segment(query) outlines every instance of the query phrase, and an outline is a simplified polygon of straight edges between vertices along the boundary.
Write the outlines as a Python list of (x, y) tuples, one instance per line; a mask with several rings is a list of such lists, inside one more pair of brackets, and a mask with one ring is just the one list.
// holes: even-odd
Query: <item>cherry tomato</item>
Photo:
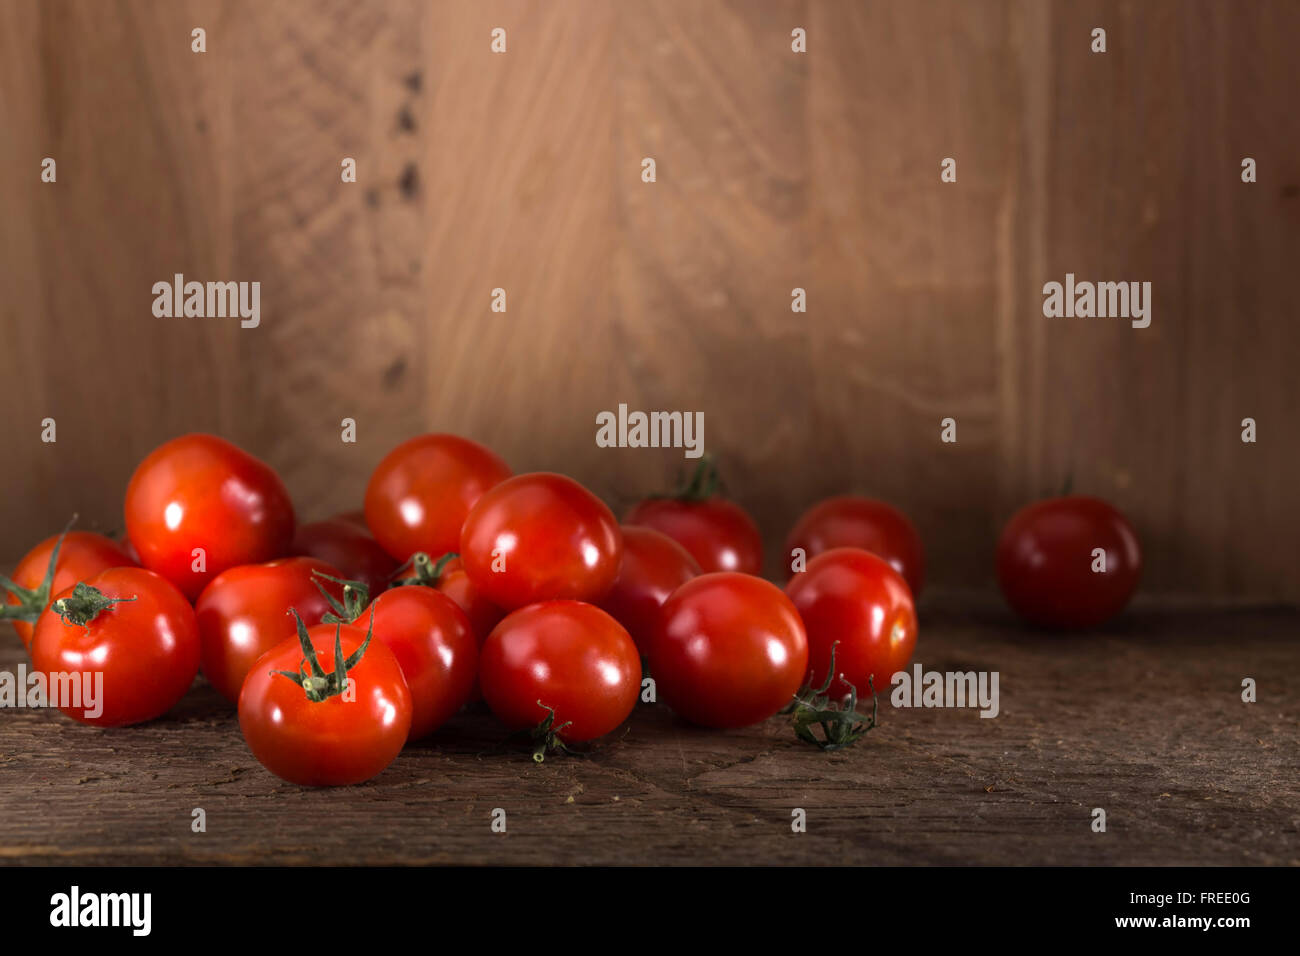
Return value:
[[(412, 718), (412, 698), (398, 660), (379, 640), (367, 640), (367, 631), (351, 625), (320, 624), (300, 632), (299, 638), (287, 640), (261, 657), (249, 673), (239, 697), (239, 724), (251, 752), (267, 770), (290, 782), (306, 786), (332, 786), (356, 784), (376, 776), (392, 763), (406, 742)], [(347, 665), (341, 680), (335, 654), (336, 633)], [(308, 674), (302, 685), (286, 674)], [(311, 666), (307, 646), (319, 666), (319, 675)]]
[(490, 450), (470, 440), (449, 434), (428, 434), (408, 440), (395, 448), (380, 462), (371, 477), (365, 495), (365, 521), (378, 542), (398, 561), (405, 561), (416, 552), (438, 555), (457, 550), (463, 520), (476, 501), (488, 490), (510, 476), (509, 467)]
[(912, 523), (901, 511), (882, 501), (857, 496), (845, 495), (826, 499), (813, 506), (801, 516), (787, 538), (786, 547), (787, 570), (789, 574), (789, 557), (796, 548), (803, 549), (807, 560), (833, 548), (850, 547), (863, 549), (883, 557), (907, 582), (914, 598), (919, 596), (924, 577), (924, 553), (921, 538)]
[(485, 597), (475, 586), (464, 569), (463, 563), (458, 557), (447, 561), (435, 578), (437, 590), (449, 597), (468, 617), (479, 648), (495, 626), (505, 615), (505, 611)]
[(468, 617), (449, 597), (429, 587), (412, 585), (397, 587), (380, 594), (358, 618), (354, 625), (368, 625), (372, 610), (375, 637), (389, 648), (396, 657), (408, 684), (412, 701), (412, 716), (408, 739), (415, 740), (430, 734), (448, 720), (469, 700), (477, 672), (478, 648)]
[(718, 476), (711, 459), (705, 456), (688, 484), (673, 496), (648, 498), (636, 505), (628, 515), (626, 524), (650, 527), (677, 541), (694, 557), (704, 572), (735, 571), (756, 575), (761, 574), (763, 561), (761, 533), (751, 516), (737, 504), (717, 494)]
[[(35, 670), (45, 674), (52, 699), (59, 681), (49, 675), (73, 676), (82, 688), (81, 700), (53, 700), (65, 714), (83, 723), (108, 727), (141, 723), (161, 716), (180, 700), (193, 683), (199, 664), (199, 639), (194, 612), (185, 597), (163, 577), (141, 568), (121, 567), (108, 569), (60, 593), (36, 624), (31, 650)], [(84, 695), (93, 688), (93, 703)]]
[(293, 553), (317, 558), (335, 567), (344, 579), (363, 581), (372, 596), (377, 595), (386, 589), (399, 564), (365, 531), (348, 518), (339, 516), (299, 526), (290, 549)]
[(716, 572), (696, 577), (681, 585), (663, 604), (661, 630), (651, 644), (649, 662), (659, 698), (684, 718), (696, 724), (716, 728), (735, 728), (762, 722), (789, 704), (804, 682), (810, 653), (804, 626), (793, 603), (779, 588), (764, 579), (738, 572)]
[[(1031, 623), (1050, 628), (1085, 628), (1099, 625), (1121, 611), (1133, 595), (1140, 577), (1142, 561), (1138, 538), (1131, 524), (1119, 511), (1100, 499), (1084, 496), (1068, 496), (1040, 501), (1023, 508), (1006, 524), (997, 547), (997, 572), (1000, 586), (1011, 608)], [(1093, 553), (1099, 548), (1105, 555)]]
[[(300, 557), (229, 568), (213, 579), (201, 593), (195, 606), (201, 642), (201, 671), (214, 688), (233, 703), (237, 703), (246, 674), (261, 656), (296, 635), (295, 622), (289, 611), (293, 607), (309, 625), (319, 624), (332, 607), (313, 579), (313, 571), (340, 578), (339, 570), (316, 558)], [(337, 598), (341, 598), (341, 587), (324, 579), (320, 584)]]
[[(7, 590), (6, 602), (12, 609), (0, 613), (11, 620), (25, 648), (30, 648), (34, 623), (50, 604), (54, 596), (106, 570), (116, 567), (133, 567), (139, 565), (120, 545), (104, 535), (85, 531), (69, 531), (62, 535), (54, 535), (39, 543), (20, 560), (11, 579), (21, 590)], [(53, 550), (61, 536), (62, 540), (56, 568), (50, 586), (45, 586)]]
[(913, 653), (917, 635), (917, 622), (911, 590), (902, 576), (882, 558), (861, 548), (831, 548), (815, 557), (787, 585), (786, 590), (804, 622), (809, 644), (810, 686), (820, 689), (828, 675), (832, 644), (835, 645), (835, 680), (827, 691), (833, 697), (843, 697), (851, 683), (861, 697), (869, 696), (871, 686), (878, 693), (888, 688), (893, 674), (905, 668)]
[(460, 558), (472, 584), (489, 600), (506, 610), (549, 599), (598, 600), (612, 588), (622, 557), (622, 535), (613, 514), (601, 500), (571, 478), (551, 473), (532, 473), (509, 478), (483, 495), (467, 516), (461, 534)]
[[(460, 559), (453, 554), (445, 555), (435, 563), (426, 555), (421, 552), (413, 557), (413, 580), (436, 589), (451, 599), (467, 615), (477, 646), (480, 650), (487, 637), (506, 612), (484, 596), (469, 578)], [(481, 693), (476, 672), (469, 698), (471, 702), (481, 700)]]
[(622, 530), (624, 542), (623, 560), (614, 586), (598, 604), (626, 628), (642, 654), (647, 656), (650, 642), (659, 629), (661, 606), (670, 594), (684, 582), (702, 573), (698, 562), (675, 540), (651, 528), (625, 525)]
[(553, 709), (552, 728), (562, 741), (581, 742), (605, 735), (623, 723), (635, 706), (641, 681), (641, 663), (632, 639), (617, 621), (595, 606), (577, 601), (557, 600), (530, 605), (506, 616), (491, 633), (482, 650), (480, 677), (484, 698), (500, 720), (515, 731), (537, 727)]
[(166, 577), (193, 601), (212, 578), (232, 566), (265, 562), (286, 555), (295, 530), (294, 509), (282, 481), (270, 467), (223, 439), (211, 435), (191, 434), (166, 442), (150, 453), (136, 469), (128, 486), (125, 503), (127, 533), (144, 566)]

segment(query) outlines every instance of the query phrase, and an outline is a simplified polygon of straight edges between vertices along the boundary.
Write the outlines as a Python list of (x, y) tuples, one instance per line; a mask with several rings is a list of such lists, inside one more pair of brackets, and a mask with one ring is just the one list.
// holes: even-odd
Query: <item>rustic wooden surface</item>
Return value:
[[(306, 516), (356, 508), (367, 474), (389, 446), (421, 430), (451, 429), (493, 444), (517, 469), (565, 468), (617, 504), (665, 484), (681, 455), (595, 447), (595, 413), (617, 407), (700, 410), (736, 496), (759, 515), (773, 553), (798, 512), (823, 493), (857, 490), (890, 498), (914, 516), (929, 544), (931, 581), (952, 586), (987, 585), (996, 530), (1015, 507), (1064, 483), (1107, 496), (1134, 518), (1148, 548), (1148, 590), (1300, 600), (1293, 545), (1300, 536), (1294, 410), (1300, 406), (1293, 272), (1300, 241), (1300, 135), (1292, 100), (1300, 82), (1300, 4), (1105, 0), (768, 0), (264, 2), (260, 0), (11, 0), (0, 5), (0, 444), (6, 456), (0, 561), (12, 561), (78, 510), (86, 527), (121, 527), (120, 497), (134, 464), (156, 443), (190, 430), (218, 431), (279, 467)], [(1142, 332), (1108, 320), (1044, 320), (1040, 287), (1069, 271), (1083, 278), (1153, 281), (1154, 324)], [(193, 279), (262, 282), (262, 327), (151, 316), (151, 283), (179, 272)], [(357, 158), (360, 182), (339, 183), (341, 157)], [(958, 419), (958, 444), (938, 442), (942, 417)], [(1109, 53), (1088, 52), (1092, 27), (1107, 28)], [(508, 29), (508, 54), (489, 52), (489, 30)], [(42, 157), (58, 159), (58, 184), (38, 181)], [(1258, 160), (1259, 183), (1240, 183), (1240, 158)], [(790, 53), (792, 27), (808, 29), (809, 53)], [(809, 313), (789, 312), (792, 287), (807, 288)], [(939, 183), (940, 159), (958, 160), (958, 183)], [(1239, 422), (1257, 418), (1259, 444), (1242, 445)], [(341, 418), (358, 420), (358, 444), (339, 442)], [(658, 183), (640, 182), (641, 157), (657, 158)], [(208, 29), (208, 53), (190, 52), (192, 27)], [(58, 444), (39, 441), (44, 416), (58, 420)], [(508, 290), (507, 314), (488, 311), (495, 287)]]
[[(199, 685), (167, 718), (135, 729), (90, 730), (49, 711), (0, 711), (0, 863), (77, 864), (126, 863), (284, 864), (313, 862), (505, 864), (593, 863), (1106, 864), (1300, 864), (1300, 644), (1295, 610), (1136, 610), (1102, 633), (1056, 638), (1019, 627), (993, 604), (963, 602), (927, 607), (917, 659), (931, 670), (999, 669), (1003, 713), (989, 720), (971, 711), (882, 709), (882, 726), (849, 751), (827, 756), (795, 741), (782, 720), (739, 732), (708, 732), (679, 724), (662, 707), (642, 705), (621, 734), (590, 757), (533, 764), (525, 753), (489, 751), (502, 734), (489, 715), (463, 715), (429, 741), (410, 748), (379, 778), (356, 788), (312, 791), (284, 784), (260, 768), (243, 745), (234, 718), (212, 689)], [(0, 669), (12, 670), (23, 652), (6, 628)], [(1258, 703), (1240, 702), (1241, 678), (1258, 680)], [(499, 806), (507, 812), (507, 833), (490, 832), (490, 813)], [(807, 833), (791, 833), (791, 809), (807, 810)], [(1089, 830), (1094, 807), (1107, 810), (1108, 833)], [(195, 807), (207, 811), (207, 833), (190, 832)]]

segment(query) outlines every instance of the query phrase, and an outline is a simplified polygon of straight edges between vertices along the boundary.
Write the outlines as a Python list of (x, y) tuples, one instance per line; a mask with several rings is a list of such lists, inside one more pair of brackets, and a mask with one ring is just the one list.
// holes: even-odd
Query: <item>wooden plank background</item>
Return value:
[[(818, 495), (853, 489), (894, 499), (919, 522), (939, 587), (988, 585), (996, 530), (1017, 504), (1063, 484), (1108, 496), (1134, 517), (1148, 550), (1147, 591), (1257, 600), (1300, 599), (1296, 357), (1300, 353), (1293, 278), (1300, 245), (1300, 126), (1294, 117), (1300, 6), (1292, 2), (1038, 2), (1034, 0), (685, 2), (330, 2), (13, 0), (0, 6), (0, 431), (8, 486), (0, 506), (0, 564), (81, 511), (84, 526), (120, 527), (120, 497), (134, 463), (159, 441), (195, 429), (226, 435), (281, 469), (305, 516), (356, 507), (369, 470), (391, 444), (423, 429), (451, 429), (492, 444), (518, 469), (567, 469), (620, 506), (668, 481), (683, 462), (674, 452), (597, 449), (594, 415), (616, 407), (703, 410), (708, 447), (723, 457), (735, 495), (758, 515), (774, 553), (794, 516)], [(1043, 318), (1041, 285), (1072, 270), (1081, 278), (1152, 281), (1153, 325)], [(198, 280), (261, 281), (263, 323), (153, 318), (151, 285), (178, 272)], [(939, 443), (941, 417), (958, 419), (958, 444)], [(1109, 53), (1088, 52), (1092, 27), (1107, 28)], [(341, 157), (357, 158), (359, 183), (339, 182)], [(1241, 157), (1259, 161), (1259, 183), (1240, 183)], [(359, 421), (359, 443), (339, 442), (342, 417)], [(809, 313), (790, 313), (792, 287), (808, 289)], [(940, 184), (939, 161), (957, 158), (958, 183)], [(508, 54), (490, 53), (489, 31), (507, 28)], [(1245, 416), (1259, 421), (1259, 444), (1239, 442)], [(640, 182), (641, 157), (657, 158), (658, 183)], [(808, 29), (808, 54), (789, 51), (793, 27)], [(57, 158), (58, 184), (38, 180), (44, 156)], [(58, 443), (39, 441), (44, 416), (58, 420)], [(189, 51), (194, 26), (207, 29), (208, 53)], [(508, 313), (489, 311), (494, 287), (507, 289)]]

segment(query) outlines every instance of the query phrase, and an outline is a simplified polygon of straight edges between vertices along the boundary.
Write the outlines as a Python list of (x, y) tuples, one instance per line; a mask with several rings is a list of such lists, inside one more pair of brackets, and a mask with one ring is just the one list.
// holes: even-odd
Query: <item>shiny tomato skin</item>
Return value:
[(530, 473), (509, 478), (483, 495), (468, 514), (461, 532), (460, 558), (472, 584), (488, 599), (507, 611), (552, 598), (594, 602), (607, 594), (617, 577), (623, 550), (621, 530), (610, 509), (598, 498), (572, 478), (552, 473)]
[[(144, 458), (130, 479), (125, 500), (126, 530), (143, 566), (165, 576), (193, 601), (212, 578), (231, 567), (268, 561), (287, 555), (295, 527), (294, 508), (281, 479), (270, 467), (226, 440), (207, 434), (190, 434), (164, 443)], [(195, 548), (204, 549), (204, 571), (193, 571)]]
[(371, 597), (376, 596), (387, 588), (398, 567), (398, 562), (366, 531), (349, 518), (340, 516), (300, 525), (290, 548), (293, 554), (317, 558), (335, 567), (344, 579), (365, 582)]
[(923, 544), (915, 527), (903, 512), (883, 501), (852, 495), (844, 495), (825, 499), (807, 510), (796, 523), (787, 538), (785, 556), (787, 574), (791, 574), (790, 557), (795, 548), (802, 549), (809, 560), (830, 549), (844, 547), (860, 548), (883, 557), (907, 582), (915, 599), (919, 596), (924, 579), (925, 564)]
[(354, 623), (355, 628), (369, 628), (372, 610), (375, 639), (384, 643), (398, 660), (410, 691), (412, 702), (412, 716), (408, 740), (420, 739), (438, 729), (469, 700), (478, 669), (478, 647), (468, 617), (449, 597), (421, 584), (394, 588), (379, 595)]
[[(297, 638), (291, 638), (263, 655), (249, 672), (239, 698), (239, 726), (252, 753), (268, 771), (290, 782), (305, 786), (339, 786), (357, 784), (375, 777), (391, 764), (407, 741), (412, 715), (412, 697), (396, 656), (378, 640), (372, 640), (359, 663), (347, 674), (354, 682), (355, 698), (350, 701), (338, 696), (315, 702), (308, 699), (302, 687), (276, 671), (298, 672), (303, 653)], [(309, 638), (324, 672), (334, 673), (335, 624), (320, 624), (308, 629)], [(342, 654), (349, 656), (365, 641), (366, 631), (349, 624), (341, 626)]]
[[(101, 534), (85, 531), (70, 531), (65, 534), (46, 608), (54, 597), (81, 581), (85, 581), (103, 571), (116, 567), (134, 567), (139, 565), (120, 544)], [(38, 544), (20, 560), (11, 577), (14, 582), (22, 587), (34, 589), (41, 585), (47, 573), (51, 554), (59, 539), (59, 535), (53, 535)], [(25, 648), (30, 648), (34, 624), (16, 619), (13, 624)], [(12, 604), (22, 603), (11, 593), (5, 603)]]
[(572, 722), (558, 733), (563, 741), (580, 742), (604, 736), (623, 723), (635, 707), (641, 680), (641, 661), (630, 636), (611, 616), (593, 605), (577, 601), (557, 600), (533, 604), (508, 614), (490, 634), (481, 652), (480, 677), (483, 695), (495, 715), (512, 730), (525, 730), (537, 726), (549, 713), (537, 701), (555, 710), (553, 728)]
[[(246, 674), (262, 655), (296, 635), (296, 624), (289, 610), (295, 608), (307, 626), (318, 624), (331, 607), (313, 581), (313, 570), (338, 578), (340, 570), (316, 558), (298, 557), (230, 568), (213, 579), (200, 594), (195, 606), (201, 642), (201, 671), (210, 684), (232, 703), (237, 703)], [(320, 582), (338, 599), (342, 599), (341, 588), (330, 581)]]
[(450, 598), (466, 615), (480, 647), (494, 627), (507, 613), (481, 593), (470, 580), (460, 559), (455, 557), (443, 567), (435, 585), (438, 591)]
[(622, 563), (615, 584), (598, 605), (625, 627), (643, 656), (648, 655), (648, 648), (659, 628), (661, 607), (669, 595), (679, 586), (702, 572), (698, 563), (677, 541), (652, 528), (628, 525), (622, 528), (624, 546)]
[[(153, 720), (170, 710), (191, 687), (199, 666), (199, 640), (194, 611), (184, 596), (166, 579), (143, 568), (121, 567), (108, 569), (83, 582), (114, 599), (133, 599), (104, 608), (84, 626), (67, 623), (51, 608), (38, 619), (31, 647), (34, 668), (43, 673), (81, 673), (83, 683), (96, 672), (103, 673), (101, 714), (91, 714), (85, 707), (60, 706), (64, 713), (79, 722), (104, 727), (123, 726)], [(56, 596), (56, 600), (73, 595), (71, 587)]]
[[(460, 559), (455, 557), (445, 565), (436, 582), (437, 590), (449, 597), (468, 617), (479, 650), (490, 634), (507, 612), (486, 598), (470, 580)], [(476, 672), (469, 698), (471, 702), (481, 700), (481, 692)]]
[(734, 572), (715, 572), (692, 578), (672, 593), (663, 606), (660, 632), (650, 646), (649, 667), (656, 684), (658, 699), (683, 718), (698, 725), (721, 729), (743, 727), (764, 721), (789, 704), (802, 685), (807, 671), (809, 650), (804, 626), (794, 605), (780, 588), (761, 578)]
[(510, 469), (494, 452), (470, 440), (451, 434), (427, 434), (410, 439), (394, 448), (378, 465), (370, 478), (365, 495), (365, 520), (375, 538), (398, 562), (403, 562), (420, 550), (435, 557), (457, 549), (462, 525), (469, 510), (484, 493), (510, 476)]
[(889, 688), (893, 674), (904, 669), (912, 657), (918, 630), (912, 592), (903, 577), (881, 557), (864, 549), (844, 547), (825, 551), (810, 560), (805, 570), (795, 574), (785, 589), (804, 622), (809, 644), (810, 686), (820, 688), (828, 675), (832, 644), (835, 648), (836, 679), (827, 691), (835, 699), (848, 693), (850, 683), (861, 697), (869, 697), (872, 686), (877, 693)]
[(753, 518), (735, 502), (716, 496), (699, 501), (671, 498), (651, 498), (643, 500), (629, 513), (625, 523), (653, 528), (678, 542), (693, 556), (705, 573), (731, 571), (757, 575), (762, 573), (763, 547), (760, 531)]
[[(1020, 510), (1005, 526), (997, 547), (996, 561), (999, 584), (1009, 605), (1024, 619), (1039, 626), (1056, 629), (1095, 628), (1124, 609), (1138, 586), (1142, 565), (1141, 549), (1135, 530), (1122, 513), (1101, 499), (1085, 496), (1067, 496), (1039, 501)], [(1106, 571), (1092, 572), (1094, 548), (1105, 549)]]

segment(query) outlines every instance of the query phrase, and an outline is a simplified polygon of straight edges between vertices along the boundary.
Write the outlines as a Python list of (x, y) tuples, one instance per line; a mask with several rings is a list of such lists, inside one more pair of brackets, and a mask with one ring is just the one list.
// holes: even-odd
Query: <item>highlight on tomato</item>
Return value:
[(378, 543), (401, 563), (418, 551), (437, 556), (458, 549), (462, 524), (471, 508), (485, 492), (512, 475), (508, 465), (493, 452), (476, 442), (452, 434), (427, 434), (412, 438), (393, 449), (377, 466), (368, 483), (364, 501), (365, 521)]
[(563, 475), (543, 472), (519, 475), (502, 482), (485, 493), (468, 513), (461, 531), (460, 558), (470, 581), (488, 600), (509, 611), (536, 602), (555, 599), (597, 601), (613, 586), (622, 560), (623, 544), (620, 528), (610, 509), (583, 485)]
[(653, 528), (678, 542), (693, 556), (704, 572), (733, 571), (757, 575), (762, 573), (763, 553), (762, 538), (756, 522), (742, 507), (719, 493), (719, 477), (712, 458), (706, 455), (701, 460), (690, 480), (674, 494), (647, 498), (636, 505), (627, 516), (625, 524)]
[(399, 563), (372, 536), (363, 524), (358, 524), (354, 514), (337, 516), (299, 526), (290, 548), (291, 554), (314, 557), (337, 569), (336, 573), (345, 579), (363, 581), (372, 596), (380, 593), (388, 587)]
[(550, 749), (566, 749), (567, 744), (593, 740), (609, 733), (625, 722), (636, 704), (641, 680), (641, 662), (635, 645), (625, 629), (607, 613), (590, 604), (571, 600), (554, 600), (533, 604), (508, 614), (491, 633), (483, 647), (480, 662), (480, 678), (483, 696), (495, 715), (511, 730), (530, 732), (534, 745), (534, 759), (540, 762)]
[[(859, 548), (833, 548), (814, 557), (803, 572), (797, 573), (785, 587), (804, 624), (809, 644), (810, 687), (826, 686), (826, 696), (837, 700), (852, 691), (863, 697), (889, 687), (893, 674), (905, 668), (913, 655), (918, 629), (912, 593), (904, 578), (880, 556)], [(835, 666), (834, 679), (828, 682), (833, 647)]]
[[(103, 727), (125, 726), (155, 719), (170, 710), (190, 688), (199, 669), (199, 638), (194, 612), (185, 597), (165, 578), (142, 568), (116, 567), (104, 571), (59, 593), (37, 622), (30, 649), (35, 670), (45, 675), (52, 703), (75, 721)], [(76, 700), (63, 696), (76, 686)]]
[[(487, 598), (470, 580), (458, 555), (453, 552), (445, 554), (435, 562), (425, 553), (417, 552), (405, 568), (406, 577), (399, 578), (398, 583), (404, 585), (418, 584), (434, 588), (448, 597), (464, 612), (469, 621), (477, 646), (480, 650), (487, 637), (507, 612)], [(481, 693), (476, 672), (469, 699), (470, 703), (481, 699)]]
[(30, 648), (35, 623), (58, 594), (106, 570), (116, 567), (135, 567), (139, 565), (121, 545), (104, 535), (93, 532), (65, 530), (42, 541), (29, 551), (18, 563), (11, 579), (0, 574), (0, 586), (6, 590), (6, 603), (0, 606), (0, 620), (10, 620), (26, 649)]
[[(230, 568), (217, 575), (203, 590), (195, 605), (201, 644), (201, 670), (208, 682), (232, 703), (237, 703), (246, 675), (262, 655), (296, 635), (295, 622), (289, 611), (292, 606), (309, 626), (319, 624), (333, 607), (313, 574), (321, 573), (338, 579), (340, 570), (316, 558), (296, 557)], [(341, 588), (327, 579), (323, 585), (341, 599)]]
[(373, 640), (373, 626), (364, 631), (352, 625), (322, 624), (307, 628), (295, 614), (296, 635), (265, 654), (250, 671), (238, 699), (239, 726), (252, 753), (267, 770), (290, 782), (305, 786), (339, 786), (361, 783), (378, 775), (392, 763), (407, 740), (412, 717), (411, 695), (397, 658), (386, 646)]
[(143, 566), (163, 575), (193, 601), (211, 579), (232, 566), (261, 563), (287, 555), (294, 534), (295, 522), (293, 506), (281, 479), (270, 467), (224, 439), (205, 434), (190, 434), (168, 441), (151, 452), (136, 469), (129, 482), (125, 500), (126, 530)]
[(1142, 557), (1138, 536), (1128, 519), (1110, 504), (1095, 497), (1075, 495), (1042, 500), (1024, 507), (1009, 520), (1002, 533), (996, 551), (997, 575), (1002, 592), (1011, 608), (1028, 622), (1047, 628), (1064, 629), (1096, 627), (1120, 612), (1134, 595), (1141, 575)]
[(699, 563), (675, 540), (652, 528), (628, 525), (622, 528), (624, 546), (622, 563), (613, 587), (599, 603), (600, 607), (609, 613), (625, 627), (643, 656), (648, 656), (648, 648), (659, 628), (662, 605), (673, 591), (686, 581), (702, 573)]
[(785, 556), (787, 574), (795, 574), (790, 557), (798, 550), (802, 551), (805, 563), (823, 552), (842, 547), (860, 548), (880, 556), (906, 580), (914, 599), (918, 598), (924, 581), (925, 561), (922, 540), (914, 525), (902, 511), (883, 501), (854, 495), (842, 495), (825, 499), (808, 509), (797, 521), (787, 538)]
[(795, 606), (781, 589), (759, 577), (737, 572), (715, 572), (692, 578), (672, 593), (663, 605), (660, 631), (650, 646), (649, 665), (659, 699), (687, 721), (712, 728), (736, 728), (762, 722), (792, 703), (808, 671), (809, 647), (804, 625)]
[[(411, 694), (412, 716), (408, 740), (417, 740), (437, 730), (472, 698), (478, 667), (478, 645), (469, 618), (450, 597), (433, 588), (416, 584), (397, 586), (380, 594), (371, 603), (363, 583), (329, 578), (318, 573), (322, 591), (333, 607), (328, 621), (352, 623), (365, 619), (372, 623), (376, 636), (397, 658)], [(342, 587), (342, 601), (324, 588), (327, 583)]]

